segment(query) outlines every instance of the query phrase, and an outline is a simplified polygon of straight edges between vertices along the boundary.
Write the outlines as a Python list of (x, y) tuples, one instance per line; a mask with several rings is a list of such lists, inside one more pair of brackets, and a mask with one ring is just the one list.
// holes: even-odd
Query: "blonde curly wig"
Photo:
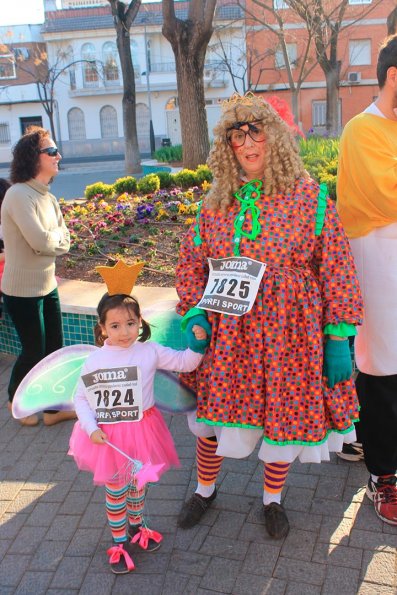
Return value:
[(268, 195), (274, 195), (291, 191), (297, 179), (309, 176), (305, 170), (291, 129), (272, 106), (262, 97), (250, 94), (244, 96), (234, 95), (230, 100), (223, 102), (221, 118), (214, 129), (214, 141), (207, 162), (213, 174), (213, 184), (204, 201), (209, 208), (226, 212), (235, 200), (233, 195), (239, 188), (244, 171), (240, 167), (232, 149), (228, 144), (226, 138), (227, 130), (237, 122), (262, 122), (265, 131), (266, 163), (263, 174), (264, 193)]

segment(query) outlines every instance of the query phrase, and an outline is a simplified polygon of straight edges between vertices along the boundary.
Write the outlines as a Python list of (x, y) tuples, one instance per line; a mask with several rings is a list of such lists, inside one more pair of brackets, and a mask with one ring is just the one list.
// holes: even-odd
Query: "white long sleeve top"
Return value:
[[(187, 349), (182, 351), (178, 351), (151, 341), (142, 343), (138, 342), (127, 348), (109, 345), (105, 340), (105, 345), (89, 355), (82, 369), (81, 376), (106, 369), (119, 368), (131, 366), (136, 366), (141, 370), (143, 405), (143, 411), (147, 410), (155, 404), (153, 387), (155, 373), (157, 369), (181, 372), (189, 372), (194, 370), (201, 362), (203, 355)], [(82, 378), (80, 378), (74, 398), (75, 409), (82, 429), (90, 436), (98, 427), (96, 411), (87, 398), (86, 389)]]

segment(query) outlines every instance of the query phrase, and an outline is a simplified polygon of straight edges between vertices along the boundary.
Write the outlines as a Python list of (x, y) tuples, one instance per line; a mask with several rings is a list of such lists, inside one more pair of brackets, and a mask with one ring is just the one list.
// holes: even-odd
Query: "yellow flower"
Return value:
[(188, 214), (189, 214), (193, 215), (197, 213), (198, 209), (197, 203), (192, 203), (192, 204), (188, 206), (187, 210)]
[(156, 217), (156, 220), (161, 220), (169, 217), (165, 209), (164, 208), (160, 208)]
[(186, 214), (187, 212), (187, 207), (185, 205), (181, 204), (178, 206), (178, 210), (179, 214)]
[(203, 191), (206, 192), (211, 188), (211, 183), (210, 183), (205, 180), (202, 184), (201, 186)]
[(195, 220), (194, 218), (186, 218), (185, 223), (184, 221), (185, 225), (189, 226), (193, 224)]

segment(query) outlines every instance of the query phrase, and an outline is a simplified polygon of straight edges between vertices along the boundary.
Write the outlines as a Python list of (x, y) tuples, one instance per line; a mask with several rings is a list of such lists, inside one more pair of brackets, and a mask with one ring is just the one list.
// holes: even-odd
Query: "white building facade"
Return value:
[[(121, 156), (124, 152), (122, 109), (122, 77), (116, 42), (116, 34), (109, 6), (98, 6), (99, 2), (91, 2), (91, 7), (54, 10), (54, 2), (47, 2), (44, 24), (41, 29), (42, 40), (46, 43), (49, 66), (56, 64), (59, 71), (65, 68), (55, 84), (55, 126), (58, 145), (64, 158), (73, 158), (108, 155)], [(162, 34), (162, 21), (161, 2), (149, 4), (143, 4), (130, 30), (131, 50), (135, 74), (138, 139), (141, 155), (150, 154), (149, 122), (151, 116), (157, 149), (165, 138), (178, 145), (181, 141), (175, 62), (171, 46)], [(233, 81), (221, 59), (209, 47), (204, 78), (209, 134), (220, 114), (220, 102), (234, 92)], [(235, 60), (243, 60), (245, 55), (245, 28), (242, 10), (233, 2), (218, 7), (214, 24), (217, 34), (213, 36), (213, 46), (220, 37)], [(11, 145), (19, 138), (21, 112), (41, 117), (43, 126), (48, 127), (48, 120), (40, 103), (34, 103), (21, 109), (19, 104), (12, 105), (13, 117), (9, 147), (0, 148), (0, 162), (9, 161)], [(177, 9), (178, 18), (186, 18), (187, 10), (184, 2)], [(7, 109), (0, 102), (0, 123), (7, 120)], [(13, 97), (23, 92), (22, 87)], [(74, 2), (63, 3), (71, 6)]]

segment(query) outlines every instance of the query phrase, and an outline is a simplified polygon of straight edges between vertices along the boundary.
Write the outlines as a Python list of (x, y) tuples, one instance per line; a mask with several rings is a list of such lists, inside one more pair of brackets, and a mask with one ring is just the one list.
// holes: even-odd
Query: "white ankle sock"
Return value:
[(215, 484), (205, 485), (198, 482), (197, 489), (196, 487), (195, 493), (197, 493), (203, 497), (206, 498), (210, 497), (214, 492), (215, 490)]
[(271, 504), (269, 503), (275, 502), (279, 504), (281, 503), (281, 492), (277, 493), (273, 493), (265, 491), (264, 489), (263, 496), (263, 504), (266, 505)]
[(377, 480), (378, 482), (379, 476), (371, 474), (371, 478), (376, 484)]

